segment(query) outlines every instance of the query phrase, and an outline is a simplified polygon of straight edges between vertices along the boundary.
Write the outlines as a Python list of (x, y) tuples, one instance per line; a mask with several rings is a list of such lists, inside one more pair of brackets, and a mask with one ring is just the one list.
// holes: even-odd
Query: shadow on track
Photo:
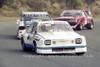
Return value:
[(32, 51), (24, 52), (23, 50), (19, 49), (13, 49), (15, 48), (11, 49), (7, 48), (5, 49), (1, 49), (0, 52), (7, 53), (7, 54), (10, 53), (8, 54), (20, 55), (26, 54), (29, 55), (34, 55), (34, 52)]
[(20, 40), (15, 36), (17, 35), (0, 35), (0, 39), (7, 39), (16, 40)]
[(10, 48), (12, 49), (6, 48), (5, 49), (1, 49), (0, 52), (2, 52), (7, 54), (16, 55), (20, 55), (28, 57), (67, 57), (65, 56), (70, 57), (85, 56), (83, 55), (70, 54), (37, 54), (33, 52), (35, 51), (23, 51), (23, 50), (19, 48), (18, 49)]

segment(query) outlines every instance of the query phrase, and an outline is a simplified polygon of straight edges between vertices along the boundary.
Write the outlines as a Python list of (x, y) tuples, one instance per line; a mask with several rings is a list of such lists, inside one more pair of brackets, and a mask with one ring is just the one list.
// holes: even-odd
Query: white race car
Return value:
[(83, 54), (86, 52), (87, 52), (86, 40), (84, 36), (80, 35), (73, 31), (73, 30), (69, 24), (68, 22), (64, 21), (43, 21), (39, 22), (36, 22), (30, 25), (30, 26), (23, 35), (23, 37), (21, 39), (21, 44), (24, 52), (25, 51), (26, 51), (30, 49), (34, 49), (35, 52), (39, 54), (57, 54), (68, 53)]
[(29, 27), (31, 23), (38, 21), (51, 21), (52, 19), (48, 13), (46, 12), (24, 12), (23, 11), (21, 20), (17, 20), (17, 37), (20, 39), (24, 32), (24, 31), (27, 27), (28, 25)]

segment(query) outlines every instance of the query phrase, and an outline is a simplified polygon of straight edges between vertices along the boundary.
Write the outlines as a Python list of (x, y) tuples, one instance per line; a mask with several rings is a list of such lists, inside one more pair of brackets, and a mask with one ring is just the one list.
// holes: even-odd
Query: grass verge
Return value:
[(0, 22), (4, 22), (11, 21), (15, 21), (21, 18), (19, 17), (4, 17), (0, 16)]

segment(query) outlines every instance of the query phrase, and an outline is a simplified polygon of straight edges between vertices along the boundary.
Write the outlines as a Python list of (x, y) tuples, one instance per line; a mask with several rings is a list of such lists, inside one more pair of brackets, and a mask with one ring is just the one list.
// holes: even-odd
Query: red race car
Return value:
[(93, 19), (91, 13), (91, 11), (89, 10), (66, 10), (62, 12), (61, 17), (54, 18), (54, 20), (57, 20), (66, 21), (71, 25), (73, 29), (82, 30), (84, 26), (85, 27), (88, 29), (93, 29), (94, 25)]

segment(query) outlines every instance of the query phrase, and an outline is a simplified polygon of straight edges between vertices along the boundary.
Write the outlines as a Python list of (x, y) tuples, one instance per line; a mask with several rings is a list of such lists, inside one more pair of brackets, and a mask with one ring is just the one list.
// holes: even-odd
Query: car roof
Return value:
[(38, 22), (35, 22), (39, 24), (44, 23), (56, 23), (54, 22), (59, 23), (63, 23), (70, 24), (66, 21), (42, 21)]
[(22, 14), (48, 14), (48, 12), (22, 12)]
[(89, 11), (89, 9), (83, 9), (81, 10), (63, 10), (66, 11)]

